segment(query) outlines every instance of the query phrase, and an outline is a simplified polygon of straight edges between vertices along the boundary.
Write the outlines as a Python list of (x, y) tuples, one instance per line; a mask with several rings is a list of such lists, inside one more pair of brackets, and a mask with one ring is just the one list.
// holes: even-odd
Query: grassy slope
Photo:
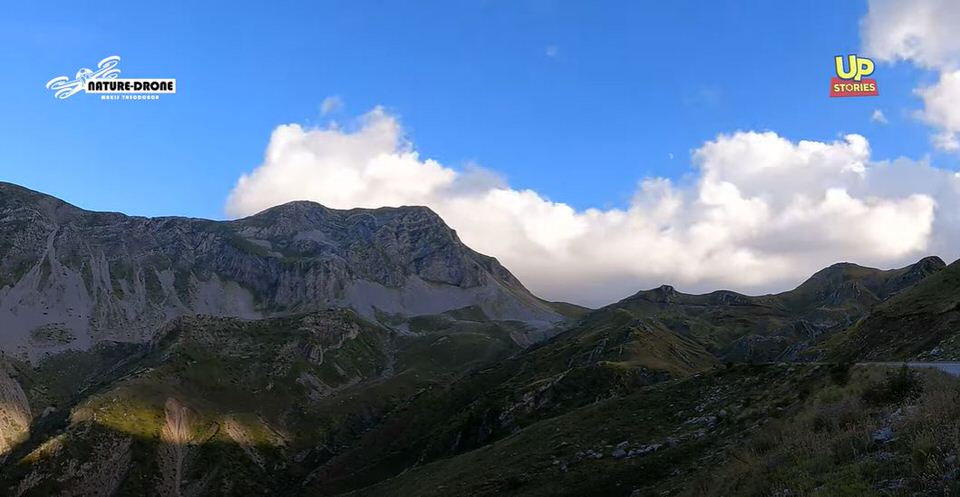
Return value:
[[(419, 466), (398, 476), (346, 495), (369, 497), (401, 495), (432, 496), (600, 496), (765, 497), (775, 495), (826, 497), (953, 495), (960, 491), (958, 456), (960, 452), (960, 380), (932, 371), (902, 372), (895, 369), (800, 365), (742, 365), (642, 388), (630, 394), (593, 403), (536, 424), (482, 448)], [(630, 456), (628, 451), (660, 444), (656, 450)], [(887, 438), (874, 438), (889, 429)], [(625, 446), (627, 457), (616, 450)]]
[(960, 359), (960, 345), (953, 334), (960, 328), (960, 260), (876, 307), (870, 315), (844, 332), (834, 337), (823, 346), (831, 359), (851, 361), (864, 360), (895, 360), (912, 358), (929, 351), (945, 341), (942, 353), (936, 359)]
[(957, 435), (960, 425), (960, 380), (936, 371), (920, 371), (857, 367), (846, 382), (838, 377), (815, 392), (791, 415), (772, 420), (729, 450), (718, 464), (688, 483), (682, 497), (718, 497), (722, 496), (763, 497), (774, 495), (788, 495), (801, 497), (920, 496), (956, 495), (960, 490), (957, 461), (960, 445)]
[(593, 402), (673, 377), (685, 377), (718, 365), (716, 359), (691, 340), (680, 337), (653, 321), (643, 319), (623, 309), (603, 309), (587, 315), (571, 330), (487, 369), (468, 376), (450, 385), (425, 391), (393, 412), (349, 450), (320, 467), (316, 473), (316, 493), (328, 495), (363, 487), (406, 470), (415, 461), (425, 462), (478, 448), (521, 429)]
[(584, 316), (573, 329), (491, 369), (440, 390), (428, 392), (396, 412), (355, 447), (323, 466), (319, 473), (324, 485), (316, 487), (317, 494), (330, 495), (360, 488), (404, 470), (411, 460), (427, 463), (481, 451), (519, 431), (531, 429), (599, 401), (620, 397), (648, 384), (671, 378), (680, 378), (715, 367), (717, 362), (700, 343), (716, 343), (716, 349), (747, 333), (767, 334), (794, 329), (797, 322), (807, 320), (819, 325), (826, 321), (839, 328), (888, 296), (940, 269), (942, 262), (933, 258), (899, 270), (881, 271), (844, 263), (825, 269), (793, 291), (774, 296), (746, 297), (728, 291), (696, 296), (680, 294), (667, 287), (639, 294)]
[[(503, 439), (476, 450), (430, 463), (350, 495), (375, 497), (394, 495), (440, 496), (448, 495), (475, 496), (513, 495), (520, 496), (565, 496), (658, 495), (683, 488), (684, 479), (675, 479), (676, 475), (693, 475), (701, 470), (703, 462), (717, 457), (728, 442), (744, 435), (769, 416), (775, 416), (802, 401), (806, 392), (820, 384), (825, 374), (825, 368), (810, 366), (793, 368), (782, 366), (740, 366), (641, 388), (628, 395), (601, 400), (527, 427)], [(645, 454), (630, 456), (616, 453), (619, 446), (627, 453), (656, 445), (661, 446)]]

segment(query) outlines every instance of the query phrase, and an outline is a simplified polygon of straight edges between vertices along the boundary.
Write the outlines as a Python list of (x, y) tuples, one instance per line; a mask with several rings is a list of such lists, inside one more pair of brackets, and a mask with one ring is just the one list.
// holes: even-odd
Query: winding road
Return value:
[(871, 366), (894, 367), (900, 367), (905, 364), (911, 368), (931, 368), (938, 369), (954, 376), (960, 376), (960, 362), (865, 362), (863, 363), (857, 363), (857, 366)]

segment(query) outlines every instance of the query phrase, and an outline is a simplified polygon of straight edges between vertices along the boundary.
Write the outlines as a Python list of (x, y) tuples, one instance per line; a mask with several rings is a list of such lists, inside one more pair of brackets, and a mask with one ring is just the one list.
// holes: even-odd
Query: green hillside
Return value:
[(929, 360), (960, 360), (960, 337), (956, 336), (960, 328), (960, 260), (874, 308), (869, 315), (846, 331), (834, 337), (824, 346), (831, 359), (847, 361), (924, 359)]

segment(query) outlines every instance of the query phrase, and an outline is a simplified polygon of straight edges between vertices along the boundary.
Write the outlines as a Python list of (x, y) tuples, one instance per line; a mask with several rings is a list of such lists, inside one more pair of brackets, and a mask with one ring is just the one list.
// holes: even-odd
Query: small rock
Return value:
[(873, 432), (872, 436), (872, 440), (877, 443), (887, 443), (893, 439), (893, 433), (892, 428), (888, 427), (883, 427)]
[(717, 416), (702, 416), (689, 419), (684, 423), (689, 424), (704, 424), (710, 427), (712, 427), (716, 424), (717, 420)]
[(898, 490), (904, 488), (906, 483), (905, 479), (901, 478), (899, 479), (883, 480), (877, 484), (877, 488), (881, 489), (890, 490)]
[(627, 456), (627, 452), (625, 450), (621, 449), (618, 448), (611, 453), (611, 457), (615, 459), (621, 459)]
[(591, 449), (590, 449), (586, 451), (585, 456), (592, 459), (600, 459), (604, 456), (601, 452)]
[(886, 451), (879, 451), (873, 454), (873, 458), (879, 461), (888, 461), (892, 460), (896, 457), (893, 453)]

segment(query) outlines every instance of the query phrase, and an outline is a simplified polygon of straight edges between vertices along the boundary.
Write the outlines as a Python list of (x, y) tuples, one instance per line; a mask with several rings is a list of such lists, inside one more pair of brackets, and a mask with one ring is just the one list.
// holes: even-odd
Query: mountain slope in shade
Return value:
[(521, 324), (473, 321), (448, 315), (418, 318), (436, 324), (429, 330), (420, 323), (411, 323), (420, 333), (399, 335), (344, 308), (254, 321), (201, 316), (180, 317), (165, 327), (150, 344), (118, 344), (125, 359), (112, 365), (88, 367), (92, 354), (111, 355), (101, 343), (95, 350), (57, 355), (35, 367), (22, 363), (7, 364), (17, 377), (6, 389), (20, 391), (19, 409), (34, 412), (29, 438), (21, 425), (3, 433), (12, 440), (3, 454), (11, 463), (0, 467), (0, 486), (22, 496), (91, 495), (90, 488), (100, 485), (107, 495), (294, 495), (315, 468), (340, 453), (389, 414), (429, 388), (442, 387), (478, 369), (488, 367), (520, 350), (510, 335)]
[(23, 358), (35, 358), (67, 349), (86, 349), (103, 340), (135, 342), (148, 341), (160, 326), (178, 316), (199, 314), (250, 319), (336, 307), (349, 307), (372, 319), (434, 314), (475, 305), (488, 319), (526, 322), (533, 335), (520, 338), (531, 342), (542, 337), (539, 333), (557, 323), (569, 309), (537, 299), (496, 260), (469, 250), (435, 213), (423, 207), (335, 210), (310, 202), (292, 202), (241, 220), (222, 222), (182, 218), (148, 218), (85, 211), (48, 196), (6, 183), (0, 183), (0, 298), (0, 349)]
[[(420, 497), (466, 496), (475, 497), (513, 496), (536, 497), (650, 497), (679, 494), (696, 475), (703, 475), (725, 458), (721, 454), (760, 426), (758, 422), (766, 417), (763, 410), (773, 405), (791, 406), (808, 390), (817, 387), (825, 373), (814, 366), (800, 366), (795, 369), (773, 365), (724, 368), (673, 381), (629, 389), (522, 428), (503, 439), (468, 452), (421, 463), (400, 474), (367, 487), (339, 495), (354, 497), (415, 496)], [(333, 495), (316, 488), (315, 496)]]
[(588, 313), (568, 330), (546, 341), (535, 345), (493, 366), (476, 372), (441, 388), (435, 388), (415, 397), (366, 433), (356, 443), (317, 467), (308, 483), (309, 495), (338, 495), (402, 473), (420, 465), (470, 452), (499, 443), (520, 431), (606, 399), (614, 398), (646, 386), (701, 374), (717, 367), (718, 361), (701, 346), (664, 328), (661, 324), (625, 310), (608, 307)]
[[(577, 422), (561, 422), (594, 405), (651, 386), (716, 373), (721, 357), (731, 362), (747, 360), (761, 362), (800, 352), (865, 315), (872, 306), (941, 270), (944, 264), (938, 258), (926, 258), (913, 265), (894, 270), (877, 270), (843, 262), (821, 270), (794, 290), (775, 295), (751, 297), (727, 291), (688, 296), (667, 286), (644, 292), (588, 313), (564, 332), (490, 368), (420, 396), (369, 431), (358, 443), (320, 466), (316, 471), (311, 489), (318, 495), (331, 495), (362, 488), (387, 476), (403, 474), (396, 480), (409, 490), (410, 481), (407, 462), (414, 460), (432, 467), (444, 467), (450, 460), (472, 461), (477, 453), (494, 453), (505, 458), (498, 447), (511, 446), (517, 433), (538, 432), (545, 423), (573, 432), (594, 429)], [(757, 348), (744, 350), (744, 342), (774, 344), (773, 350)], [(486, 462), (475, 473), (506, 469)], [(511, 483), (494, 479), (488, 484), (501, 489)], [(631, 419), (636, 412), (603, 414)], [(380, 486), (397, 492), (393, 479)], [(485, 495), (485, 489), (473, 488), (469, 494)], [(472, 470), (457, 467), (456, 473), (470, 472), (477, 478)], [(537, 456), (522, 451), (520, 458)]]
[(824, 345), (829, 359), (844, 361), (890, 361), (911, 359), (932, 360), (960, 360), (960, 274), (960, 260), (931, 276), (874, 308), (869, 315), (846, 331), (836, 336)]
[(868, 313), (872, 307), (942, 269), (945, 263), (937, 257), (927, 257), (910, 266), (892, 270), (882, 270), (864, 267), (849, 263), (840, 263), (821, 270), (795, 289), (777, 294), (761, 296), (748, 296), (728, 291), (718, 291), (702, 295), (683, 294), (668, 286), (640, 292), (606, 308), (626, 310), (656, 320), (669, 330), (698, 343), (717, 356), (728, 361), (762, 361), (799, 359), (805, 350), (830, 335), (844, 329)]
[(121, 344), (124, 360), (100, 364), (91, 354), (110, 354), (102, 343), (90, 351), (56, 355), (33, 367), (26, 363), (13, 363), (11, 385), (24, 392), (24, 408), (34, 413), (31, 431), (11, 430), (13, 450), (6, 454), (11, 464), (0, 468), (0, 488), (16, 488), (25, 495), (82, 494), (97, 484), (117, 494), (201, 495), (308, 494), (319, 488), (324, 495), (356, 488), (424, 462), (484, 446), (521, 428), (620, 393), (675, 377), (686, 377), (716, 365), (716, 360), (700, 347), (634, 315), (593, 321), (587, 315), (583, 326), (532, 348), (522, 350), (511, 337), (523, 323), (488, 321), (475, 309), (409, 318), (402, 334), (346, 310), (339, 309), (284, 317), (255, 320), (200, 316), (176, 318), (148, 344)]

